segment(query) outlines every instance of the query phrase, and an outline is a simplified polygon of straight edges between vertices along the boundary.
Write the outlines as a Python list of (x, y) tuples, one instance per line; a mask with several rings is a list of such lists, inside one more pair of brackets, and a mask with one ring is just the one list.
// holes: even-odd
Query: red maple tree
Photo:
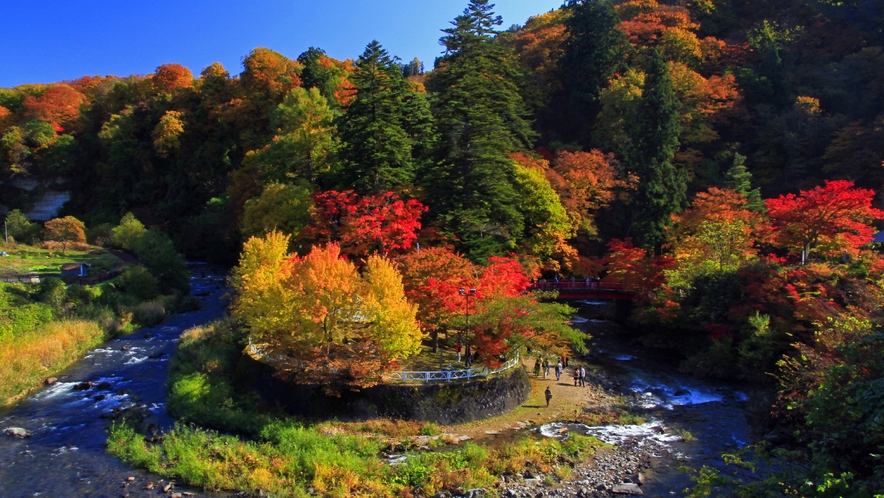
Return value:
[(856, 254), (860, 246), (869, 242), (876, 230), (868, 224), (873, 220), (884, 218), (884, 212), (871, 206), (875, 194), (874, 190), (855, 188), (853, 182), (842, 180), (826, 181), (824, 185), (808, 191), (801, 191), (798, 195), (789, 194), (765, 201), (768, 214), (769, 242), (777, 246), (786, 248), (793, 254), (803, 254), (806, 258), (812, 249), (826, 256), (839, 256), (845, 252)]
[(427, 208), (417, 200), (402, 201), (397, 194), (390, 192), (375, 196), (360, 197), (352, 190), (342, 192), (331, 190), (316, 192), (313, 197), (314, 204), (312, 221), (298, 238), (315, 243), (340, 242), (343, 252), (357, 257), (377, 252), (383, 254), (409, 249), (417, 239), (417, 234), (421, 227), (420, 218)]

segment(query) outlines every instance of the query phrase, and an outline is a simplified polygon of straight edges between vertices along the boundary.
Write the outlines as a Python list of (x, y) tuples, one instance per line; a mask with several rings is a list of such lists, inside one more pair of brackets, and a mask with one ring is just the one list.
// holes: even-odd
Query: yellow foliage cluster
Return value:
[(416, 321), (417, 307), (407, 301), (400, 273), (390, 260), (380, 256), (370, 256), (360, 274), (354, 264), (341, 255), (339, 245), (316, 246), (304, 257), (286, 255), (290, 237), (275, 231), (262, 238), (251, 238), (246, 244), (232, 282), (238, 294), (233, 306), (233, 314), (249, 328), (251, 339), (271, 352), (284, 354), (298, 366), (297, 378), (307, 380), (337, 373), (347, 378), (346, 383), (364, 387), (376, 383), (395, 361), (417, 353), (420, 348), (421, 332)]

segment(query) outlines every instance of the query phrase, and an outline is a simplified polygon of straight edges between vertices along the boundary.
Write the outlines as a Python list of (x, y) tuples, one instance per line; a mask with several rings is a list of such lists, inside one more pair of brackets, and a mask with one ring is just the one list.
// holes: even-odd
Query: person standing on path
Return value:
[(580, 385), (580, 370), (579, 368), (575, 368), (573, 373), (574, 385), (576, 387)]
[(544, 378), (546, 378), (549, 376), (550, 364), (548, 358), (544, 358)]
[(552, 398), (552, 393), (549, 386), (548, 385), (545, 391), (546, 406), (549, 407), (550, 401)]
[(559, 381), (561, 378), (562, 370), (563, 366), (561, 362), (558, 362), (555, 369), (556, 380)]
[(580, 366), (579, 370), (580, 386), (581, 387), (585, 387), (585, 383), (586, 371), (584, 366)]

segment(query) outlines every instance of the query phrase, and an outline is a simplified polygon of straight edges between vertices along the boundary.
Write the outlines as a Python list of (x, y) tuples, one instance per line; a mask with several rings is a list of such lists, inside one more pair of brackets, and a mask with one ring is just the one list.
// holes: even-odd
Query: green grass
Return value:
[(0, 258), (0, 274), (18, 274), (34, 272), (43, 275), (60, 275), (60, 266), (67, 263), (91, 263), (91, 271), (110, 270), (121, 265), (122, 261), (111, 253), (99, 247), (82, 245), (75, 249), (70, 246), (63, 257), (60, 250), (52, 250), (40, 247), (21, 244), (2, 244), (0, 250), (7, 252), (8, 256)]

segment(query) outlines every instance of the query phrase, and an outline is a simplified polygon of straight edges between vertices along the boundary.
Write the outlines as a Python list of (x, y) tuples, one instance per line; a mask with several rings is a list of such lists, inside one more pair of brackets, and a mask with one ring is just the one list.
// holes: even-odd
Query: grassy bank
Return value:
[[(161, 322), (168, 313), (192, 302), (179, 294), (159, 295), (157, 291), (144, 295), (145, 283), (150, 284), (150, 277), (141, 266), (129, 266), (115, 279), (96, 285), (67, 285), (57, 277), (43, 276), (39, 284), (9, 283), (0, 282), (0, 406), (10, 405), (41, 385), (44, 379), (65, 368), (78, 359), (89, 349), (116, 335)], [(52, 265), (57, 276), (59, 263), (49, 249), (18, 245), (10, 252), (11, 256), (0, 258), (1, 270), (8, 273), (21, 273), (45, 271)], [(100, 249), (88, 251), (69, 250), (65, 259), (91, 263), (93, 269), (117, 266), (120, 262), (116, 257)]]
[(30, 333), (13, 340), (0, 342), (0, 398), (4, 405), (15, 401), (39, 384), (49, 375), (67, 366), (78, 359), (89, 349), (101, 343), (105, 338), (105, 332), (97, 323), (84, 320), (66, 320), (57, 322), (50, 322)]
[[(491, 487), (500, 475), (514, 474), (526, 468), (566, 478), (571, 472), (567, 459), (585, 458), (602, 445), (596, 439), (574, 435), (564, 442), (526, 436), (499, 447), (478, 442), (457, 443), (455, 438), (441, 434), (438, 425), (425, 423), (381, 420), (351, 423), (302, 421), (259, 410), (256, 400), (237, 392), (232, 380), (242, 347), (241, 338), (229, 322), (221, 322), (187, 331), (183, 335), (170, 370), (169, 412), (185, 421), (160, 438), (148, 442), (136, 427), (124, 423), (112, 426), (107, 449), (128, 464), (209, 489), (262, 491), (275, 496), (307, 496), (309, 487), (319, 496), (430, 496), (438, 492)], [(406, 453), (410, 456), (398, 465), (390, 465), (382, 459), (385, 452)], [(216, 432), (193, 424), (243, 434), (246, 438)]]

